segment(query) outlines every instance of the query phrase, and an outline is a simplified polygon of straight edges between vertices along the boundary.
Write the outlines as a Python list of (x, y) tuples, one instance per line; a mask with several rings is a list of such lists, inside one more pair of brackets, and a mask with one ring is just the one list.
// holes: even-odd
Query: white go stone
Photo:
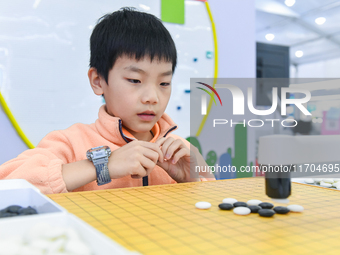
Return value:
[(195, 204), (196, 208), (201, 209), (209, 209), (211, 206), (212, 205), (208, 202), (198, 202)]
[(225, 198), (225, 200), (224, 198), (222, 202), (225, 203), (233, 204), (239, 201), (233, 198)]
[(74, 240), (72, 241), (68, 241), (65, 246), (65, 251), (71, 253), (69, 254), (80, 255), (90, 255), (92, 254), (90, 249), (89, 248), (83, 241), (79, 240)]
[(320, 182), (320, 186), (328, 188), (332, 187), (332, 184), (330, 183), (326, 183), (322, 181)]
[[(33, 227), (23, 236), (18, 236), (10, 237), (4, 240), (0, 240), (0, 255), (18, 254), (23, 255), (42, 255), (46, 254), (55, 255), (69, 254), (78, 255), (89, 255), (93, 254), (89, 245), (82, 240), (76, 231), (72, 229), (70, 231), (68, 228), (57, 226), (51, 226), (46, 223), (39, 223)], [(70, 235), (66, 235), (67, 232)]]
[(340, 178), (333, 178), (333, 181), (336, 183), (340, 182)]
[(340, 189), (340, 182), (336, 182), (332, 184), (333, 187), (339, 189)]
[(314, 178), (314, 181), (317, 183), (319, 183), (324, 179), (320, 178)]
[(304, 179), (304, 182), (308, 184), (314, 184), (314, 180), (312, 179)]
[(325, 178), (327, 179), (323, 179), (321, 180), (325, 183), (331, 183), (331, 185), (334, 181), (334, 180), (330, 178)]
[(247, 215), (251, 213), (251, 210), (249, 208), (245, 207), (237, 207), (233, 209), (233, 211), (235, 214), (242, 215)]
[(298, 205), (288, 205), (287, 208), (292, 212), (302, 212), (304, 209), (302, 206)]
[(254, 205), (257, 206), (261, 203), (262, 203), (262, 201), (254, 199), (252, 200), (250, 200), (246, 203), (250, 206)]
[(13, 236), (15, 237), (3, 238), (0, 241), (0, 247), (1, 247), (0, 251), (0, 255), (17, 254), (21, 254), (22, 247), (24, 246), (24, 241), (22, 237), (20, 236)]

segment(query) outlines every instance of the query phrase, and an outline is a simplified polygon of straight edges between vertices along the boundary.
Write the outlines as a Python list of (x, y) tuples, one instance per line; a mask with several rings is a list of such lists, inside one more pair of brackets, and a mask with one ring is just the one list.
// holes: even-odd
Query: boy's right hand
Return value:
[(163, 162), (163, 154), (158, 145), (157, 144), (143, 141), (139, 141), (135, 140), (116, 150), (114, 150), (109, 158), (108, 167), (111, 179), (116, 179), (131, 175), (131, 177), (137, 179), (149, 175), (156, 165), (158, 161)]

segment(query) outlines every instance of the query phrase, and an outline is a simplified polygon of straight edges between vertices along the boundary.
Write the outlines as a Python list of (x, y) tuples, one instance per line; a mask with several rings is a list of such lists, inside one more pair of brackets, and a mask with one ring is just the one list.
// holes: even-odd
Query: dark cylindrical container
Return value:
[(266, 195), (270, 197), (270, 198), (283, 199), (288, 198), (291, 194), (291, 183), (290, 172), (283, 172), (279, 171), (281, 172), (265, 172), (265, 183)]

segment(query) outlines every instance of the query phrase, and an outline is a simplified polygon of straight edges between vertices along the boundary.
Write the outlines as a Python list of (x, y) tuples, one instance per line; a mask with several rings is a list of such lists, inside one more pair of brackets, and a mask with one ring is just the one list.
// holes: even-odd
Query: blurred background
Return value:
[[(291, 77), (290, 83), (294, 83), (294, 78), (313, 78), (303, 80), (307, 83), (314, 82), (330, 81), (339, 77), (340, 53), (340, 2), (331, 0), (322, 1), (318, 0), (287, 0), (281, 1), (277, 0), (256, 0), (256, 31), (257, 53), (257, 77)], [(307, 105), (308, 110), (312, 112), (313, 118), (295, 113), (293, 108), (289, 109), (292, 115), (301, 121), (293, 133), (302, 134), (339, 134), (339, 111), (340, 103), (338, 94), (340, 85), (334, 84), (329, 87), (324, 83), (311, 89), (312, 98)]]
[[(340, 86), (336, 81), (340, 74), (340, 1), (328, 0), (212, 0), (207, 1), (187, 0), (129, 0), (125, 1), (107, 0), (94, 1), (86, 0), (62, 1), (52, 0), (20, 0), (2, 1), (0, 12), (0, 97), (1, 101), (0, 120), (0, 164), (13, 158), (26, 149), (35, 147), (48, 132), (66, 128), (77, 122), (92, 123), (96, 120), (99, 107), (104, 103), (102, 98), (94, 95), (90, 87), (87, 76), (89, 57), (89, 36), (98, 19), (105, 14), (126, 6), (131, 6), (159, 17), (170, 32), (176, 44), (178, 52), (178, 66), (173, 79), (172, 97), (166, 111), (179, 126), (177, 134), (183, 137), (190, 137), (193, 144), (201, 147), (201, 152), (209, 165), (257, 164), (257, 140), (261, 135), (276, 134), (303, 135), (323, 135), (340, 134)], [(205, 139), (204, 122), (200, 132), (190, 131), (190, 78), (281, 78), (286, 80), (284, 87), (299, 83), (314, 83), (311, 87), (312, 98), (306, 106), (313, 116), (304, 116), (292, 106), (288, 110), (288, 117), (296, 119), (300, 123), (294, 128), (272, 127), (266, 126), (257, 130), (246, 128), (239, 130), (229, 129), (224, 136), (225, 140), (219, 149), (209, 139)], [(256, 109), (267, 109), (272, 105), (266, 94), (272, 89), (270, 85), (256, 83), (252, 86), (256, 92)], [(216, 177), (223, 179), (248, 176), (228, 174)], [(274, 112), (272, 117), (283, 119), (279, 112)], [(213, 106), (211, 114), (218, 113), (218, 108)], [(290, 98), (299, 97), (291, 93)], [(226, 101), (231, 107), (233, 101)]]

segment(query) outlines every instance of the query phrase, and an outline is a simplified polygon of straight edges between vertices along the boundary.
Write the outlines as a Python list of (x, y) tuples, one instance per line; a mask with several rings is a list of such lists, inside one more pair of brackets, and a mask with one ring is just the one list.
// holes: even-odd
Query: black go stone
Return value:
[(7, 208), (0, 210), (0, 218), (5, 217), (11, 217), (16, 216), (27, 215), (38, 214), (38, 212), (33, 208), (29, 206), (26, 208), (24, 208), (20, 206), (16, 205), (11, 205), (13, 206), (8, 206)]
[(10, 213), (18, 213), (18, 212), (22, 207), (17, 205), (13, 205), (11, 206), (10, 206), (4, 209), (5, 210)]
[(276, 212), (270, 209), (260, 209), (258, 212), (260, 216), (265, 217), (272, 217), (275, 213)]
[(17, 213), (13, 213), (7, 212), (6, 213), (2, 213), (0, 217), (12, 217), (17, 216)]
[(251, 210), (251, 213), (258, 213), (258, 211), (262, 209), (260, 206), (252, 205), (247, 207)]
[(29, 206), (30, 207), (24, 208), (19, 209), (18, 214), (21, 215), (28, 215), (37, 214), (37, 211), (33, 208)]
[(221, 203), (220, 205), (219, 203), (219, 208), (222, 210), (231, 210), (233, 207), (233, 205), (229, 203)]
[(264, 209), (271, 209), (275, 206), (273, 204), (266, 202), (262, 202), (264, 203), (261, 203), (258, 205)]
[(274, 207), (274, 209), (273, 209), (276, 213), (281, 214), (286, 214), (291, 211), (286, 207), (280, 206), (276, 206), (278, 207)]
[(247, 207), (248, 206), (247, 203), (243, 202), (236, 202), (232, 205), (235, 207)]

